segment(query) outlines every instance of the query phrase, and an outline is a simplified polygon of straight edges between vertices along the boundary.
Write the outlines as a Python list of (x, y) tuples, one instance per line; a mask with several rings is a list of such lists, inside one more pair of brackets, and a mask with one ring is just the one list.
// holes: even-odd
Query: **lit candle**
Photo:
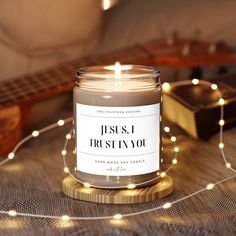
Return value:
[(74, 89), (74, 114), (76, 134), (77, 177), (80, 181), (89, 183), (94, 186), (108, 188), (130, 186), (139, 186), (139, 183), (148, 182), (140, 186), (156, 183), (158, 180), (149, 181), (157, 177), (156, 173), (160, 170), (160, 129), (161, 95), (161, 88), (159, 78), (159, 71), (151, 67), (124, 65), (117, 63), (115, 65), (102, 67), (103, 66), (83, 68), (78, 70), (78, 80), (77, 85)]

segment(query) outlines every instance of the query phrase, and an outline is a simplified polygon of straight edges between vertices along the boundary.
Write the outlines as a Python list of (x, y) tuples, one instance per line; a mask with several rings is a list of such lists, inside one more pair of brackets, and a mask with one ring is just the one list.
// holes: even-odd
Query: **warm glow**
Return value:
[(177, 164), (177, 159), (173, 159), (172, 162), (173, 164)]
[(120, 78), (121, 76), (121, 66), (119, 62), (116, 62), (115, 65), (115, 76), (116, 78)]
[(65, 120), (60, 120), (56, 123), (60, 126), (63, 126), (65, 122), (63, 121)]
[(219, 122), (219, 125), (222, 126), (226, 123), (225, 122), (222, 118)]
[(192, 80), (192, 83), (195, 85), (199, 84), (199, 80), (195, 78), (195, 79)]
[[(89, 216), (72, 216), (64, 215), (60, 216), (56, 215), (45, 215), (29, 213), (17, 212), (14, 210), (2, 210), (2, 214), (13, 217), (17, 216), (40, 217), (45, 217), (51, 219), (60, 219), (61, 227), (68, 224), (69, 228), (73, 225), (69, 225), (74, 220), (78, 220), (82, 219), (86, 220), (92, 218)], [(18, 150), (26, 140), (32, 139), (36, 137), (49, 130), (59, 126), (63, 126), (64, 124), (69, 122), (68, 119), (63, 120), (59, 120), (51, 125), (39, 130), (34, 131), (16, 145), (12, 152), (8, 153), (8, 159), (1, 162), (0, 166), (9, 160), (14, 158)], [(212, 190), (216, 186), (221, 183), (232, 178), (233, 177), (227, 178), (217, 182), (208, 184), (199, 190), (188, 195), (184, 196), (180, 198), (176, 201), (171, 202), (167, 202), (162, 205), (156, 209), (162, 208), (167, 209), (176, 203), (180, 202), (189, 197), (194, 196), (198, 194), (204, 190)], [(132, 213), (122, 215), (120, 214), (116, 214), (112, 216), (94, 216), (93, 218), (98, 220), (102, 220), (105, 218), (109, 218), (118, 225), (126, 221), (123, 218), (128, 216), (141, 214), (143, 212), (130, 212)], [(115, 65), (109, 66), (109, 70), (113, 70), (112, 75), (117, 77), (121, 76), (123, 68), (128, 69), (133, 67), (129, 66), (121, 66), (118, 61)], [(65, 137), (67, 139), (61, 152), (63, 159), (65, 159), (67, 145), (69, 139), (74, 138), (74, 128), (72, 133), (67, 133)], [(220, 119), (218, 123), (221, 126), (225, 125), (224, 114), (224, 108), (225, 100), (222, 98), (219, 99), (219, 104), (222, 105)], [(139, 185), (146, 182), (141, 183), (137, 183), (137, 186), (133, 183), (130, 183), (123, 187), (131, 190), (124, 190), (130, 193), (132, 194), (126, 194), (132, 196), (133, 192), (131, 189), (135, 189)], [(85, 181), (83, 191), (85, 193), (90, 193), (94, 190), (92, 181), (91, 184)], [(171, 143), (174, 147), (175, 157), (172, 161), (172, 164), (178, 164), (177, 154), (180, 150), (176, 143)], [(217, 144), (220, 149), (224, 149), (223, 128), (219, 126), (220, 132), (220, 142)], [(232, 168), (232, 172), (235, 170), (231, 167), (231, 163), (229, 163), (224, 155), (223, 150), (221, 150), (222, 157), (224, 161), (226, 168)], [(172, 166), (165, 171), (167, 172), (156, 172), (157, 176), (163, 177), (167, 176), (168, 171)], [(64, 173), (70, 173), (69, 169), (66, 165), (66, 162), (64, 162)], [(174, 142), (176, 141), (176, 136), (171, 136), (171, 132), (168, 136), (169, 136), (171, 141)], [(211, 84), (212, 91), (218, 89), (218, 86), (215, 84)], [(200, 81), (197, 79), (193, 79), (192, 84), (197, 85)], [(170, 128), (166, 126), (163, 130), (167, 133), (170, 133)], [(13, 219), (11, 218), (9, 225), (15, 223)], [(170, 87), (169, 83), (165, 83), (162, 85), (168, 84), (164, 86)], [(151, 208), (147, 210), (150, 211), (155, 210), (155, 208)], [(76, 152), (76, 148), (73, 151), (74, 155)], [(119, 84), (119, 79), (115, 83)], [(120, 176), (117, 176), (117, 180), (119, 180)], [(74, 168), (75, 172), (77, 169), (75, 166)], [(191, 81), (187, 83), (191, 84)], [(163, 151), (163, 146), (161, 150)], [(163, 159), (160, 160), (163, 162)], [(106, 177), (109, 179), (109, 176)]]
[(172, 136), (171, 139), (172, 142), (175, 142), (176, 141), (176, 137), (174, 136)]
[(222, 149), (224, 148), (224, 144), (223, 143), (219, 143), (219, 148)]
[(177, 147), (175, 147), (174, 150), (174, 152), (179, 152), (179, 148)]
[(13, 159), (15, 155), (13, 152), (12, 152), (8, 154), (8, 159)]
[(217, 90), (218, 88), (219, 87), (215, 84), (212, 84), (211, 86), (212, 90)]
[(12, 210), (11, 210), (7, 213), (11, 216), (16, 216), (17, 215), (16, 211)]
[(164, 126), (164, 130), (166, 133), (170, 132), (170, 128), (166, 126), (165, 128)]
[(160, 176), (163, 177), (167, 176), (166, 175), (166, 173), (165, 172), (161, 172)]
[(122, 71), (124, 71), (132, 69), (132, 66), (126, 65), (122, 65), (118, 62), (116, 62), (115, 65), (105, 66), (104, 69), (114, 71), (115, 75), (115, 77), (119, 77), (117, 78), (121, 77)]
[(170, 84), (166, 82), (162, 84), (162, 88), (164, 92), (169, 92), (170, 90)]
[(122, 215), (120, 214), (116, 214), (112, 217), (117, 220), (118, 220), (122, 218)]
[(63, 156), (67, 154), (67, 151), (66, 150), (62, 150), (61, 153)]
[(226, 165), (227, 168), (231, 168), (231, 164), (227, 162)]
[(89, 188), (91, 185), (87, 182), (86, 181), (83, 185), (85, 186), (83, 187)]
[(164, 204), (163, 207), (165, 209), (166, 209), (170, 208), (172, 204), (169, 202), (168, 202)]
[(32, 132), (32, 136), (35, 137), (37, 137), (39, 135), (39, 131), (36, 131), (36, 130)]
[(206, 189), (210, 190), (214, 188), (214, 184), (212, 183), (211, 183), (207, 185), (206, 188)]
[(136, 186), (137, 185), (131, 183), (127, 185), (127, 188), (130, 189), (134, 189)]
[(223, 98), (220, 98), (219, 100), (219, 104), (222, 105), (224, 105), (225, 102)]
[(71, 218), (67, 215), (64, 215), (60, 218), (64, 221), (67, 221)]
[[(72, 220), (78, 219), (85, 219), (90, 217), (71, 217), (67, 215), (57, 216), (51, 216), (36, 214), (17, 212), (14, 210), (9, 210), (11, 211), (5, 210), (7, 211), (3, 211), (2, 210), (3, 214), (13, 217), (18, 216), (41, 217), (43, 216), (52, 219), (61, 219), (60, 222), (62, 224), (61, 228), (65, 224), (73, 222)], [(187, 197), (196, 195), (204, 190), (211, 190), (220, 183), (229, 179), (226, 178), (222, 180), (215, 183), (209, 183), (199, 191), (194, 192), (189, 195), (184, 196), (177, 201), (173, 202), (167, 202), (160, 206), (164, 209), (169, 209), (174, 204), (183, 200)], [(59, 121), (50, 126), (38, 131), (36, 130), (31, 133), (31, 135), (27, 136), (27, 139), (32, 139), (38, 136), (44, 132), (53, 128), (50, 127), (62, 126), (69, 121), (59, 120)], [(126, 221), (121, 218), (128, 216), (126, 214), (123, 216), (120, 214), (116, 214), (112, 216), (105, 216), (105, 218), (112, 218), (112, 221), (117, 223), (117, 225)], [(24, 142), (20, 142), (16, 145), (18, 146), (13, 149), (13, 151), (8, 154), (8, 161), (14, 158), (18, 149)], [(116, 77), (121, 76), (122, 70), (122, 66), (117, 62), (114, 67), (114, 72)], [(224, 149), (223, 136), (223, 128), (219, 126), (220, 130), (220, 141), (218, 145), (220, 149)], [(86, 182), (85, 181), (83, 190), (85, 194), (94, 190), (91, 187), (90, 183)], [(220, 151), (225, 162), (225, 167), (234, 170), (231, 165), (224, 156), (223, 150)], [(221, 126), (225, 125), (225, 120), (223, 119), (224, 113), (223, 114), (224, 109), (221, 106), (221, 118), (218, 123)], [(130, 183), (125, 187), (130, 190), (130, 192), (134, 192), (130, 189), (136, 188), (136, 184)], [(61, 153), (64, 157), (67, 153), (67, 142), (66, 140), (64, 148)], [(156, 176), (164, 177), (166, 176), (166, 172), (156, 172)], [(179, 148), (175, 142), (173, 145), (175, 153), (179, 152)], [(69, 174), (69, 169), (64, 162), (64, 172)], [(169, 134), (170, 139), (173, 143), (176, 141), (176, 137)], [(225, 102), (223, 98), (219, 98), (219, 104), (223, 106)], [(193, 78), (192, 83), (196, 86), (199, 82), (199, 80)], [(72, 135), (69, 133), (65, 136), (67, 140), (72, 139)], [(215, 90), (218, 88), (216, 84), (211, 84), (211, 89)], [(170, 133), (170, 128), (165, 126), (164, 130), (166, 133)], [(172, 161), (172, 164), (177, 164), (178, 160), (174, 158)], [(93, 219), (104, 219), (104, 216), (98, 216)], [(139, 214), (139, 212), (132, 212), (128, 215), (135, 215)], [(11, 220), (9, 225), (14, 225), (15, 222)], [(77, 152), (73, 149), (73, 153)], [(77, 170), (76, 167), (73, 169)], [(163, 162), (163, 159), (160, 160)], [(115, 83), (119, 83), (118, 81)], [(143, 183), (139, 183), (139, 185)], [(128, 192), (129, 190), (125, 190)], [(151, 210), (155, 208), (149, 209)], [(177, 156), (177, 154), (174, 155)]]

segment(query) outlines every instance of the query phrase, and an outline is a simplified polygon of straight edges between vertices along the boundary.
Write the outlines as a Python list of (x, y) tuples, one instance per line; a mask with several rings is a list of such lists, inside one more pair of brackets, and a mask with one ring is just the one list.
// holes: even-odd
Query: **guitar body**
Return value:
[(16, 105), (13, 106), (0, 108), (0, 154), (3, 155), (7, 155), (9, 151), (13, 149), (15, 145), (19, 142), (22, 137), (22, 133), (21, 116), (20, 107)]

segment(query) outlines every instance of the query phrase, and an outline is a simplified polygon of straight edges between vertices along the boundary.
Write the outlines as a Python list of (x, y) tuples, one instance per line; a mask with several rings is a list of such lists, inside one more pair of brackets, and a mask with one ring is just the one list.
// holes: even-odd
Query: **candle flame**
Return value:
[(121, 64), (118, 62), (116, 62), (115, 65), (115, 76), (116, 78), (120, 78), (121, 76)]
[(104, 69), (109, 70), (113, 70), (115, 75), (115, 78), (121, 78), (122, 72), (122, 71), (131, 69), (132, 67), (133, 66), (126, 65), (122, 65), (118, 62), (116, 62), (115, 65), (107, 66), (104, 67)]

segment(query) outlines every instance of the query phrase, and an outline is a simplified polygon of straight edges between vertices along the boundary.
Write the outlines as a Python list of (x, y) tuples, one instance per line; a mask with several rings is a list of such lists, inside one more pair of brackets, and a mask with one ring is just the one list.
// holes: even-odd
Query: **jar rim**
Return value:
[(87, 90), (108, 91), (114, 91), (118, 92), (125, 91), (129, 91), (146, 90), (159, 88), (161, 87), (160, 76), (160, 71), (156, 67), (135, 65), (118, 65), (123, 68), (120, 70), (118, 75), (114, 69), (117, 65), (107, 65), (103, 66), (92, 66), (80, 68), (77, 71), (77, 78), (76, 85), (83, 89)]
[[(121, 70), (123, 76), (129, 74), (128, 79), (143, 79), (148, 77), (149, 79), (152, 78), (158, 79), (160, 84), (160, 70), (154, 66), (133, 65), (128, 64), (120, 65), (122, 69)], [(110, 67), (114, 67), (114, 65), (102, 65), (98, 66), (94, 66), (82, 67), (78, 69), (76, 75), (77, 79), (84, 79), (99, 80), (104, 79), (102, 80), (114, 78), (114, 74), (110, 74), (110, 77), (106, 75), (110, 72), (115, 70), (109, 69), (106, 68)]]

